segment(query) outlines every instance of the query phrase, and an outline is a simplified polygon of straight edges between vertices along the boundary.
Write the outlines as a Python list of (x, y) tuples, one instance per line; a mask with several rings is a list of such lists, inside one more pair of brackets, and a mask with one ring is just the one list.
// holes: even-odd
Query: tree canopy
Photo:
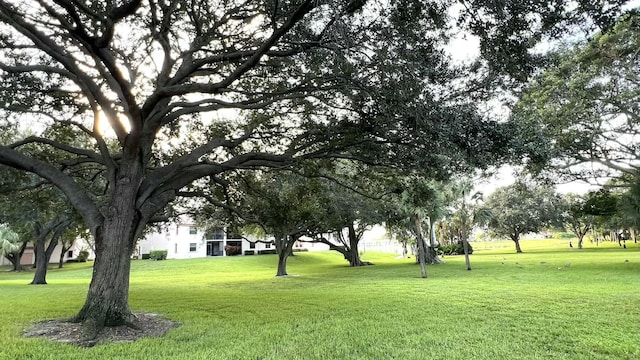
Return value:
[(526, 134), (536, 134), (542, 139), (538, 144), (538, 155), (548, 160), (554, 174), (558, 174), (567, 179), (582, 179), (595, 181), (627, 174), (638, 177), (640, 154), (638, 148), (640, 131), (640, 62), (636, 51), (640, 46), (640, 15), (632, 12), (621, 17), (610, 31), (599, 33), (588, 41), (557, 52), (551, 68), (544, 71), (524, 92), (513, 114), (514, 118), (532, 127)]
[(553, 188), (520, 181), (514, 184), (500, 188), (488, 196), (483, 206), (490, 214), (486, 223), (491, 232), (496, 236), (509, 238), (514, 242), (518, 253), (522, 252), (519, 242), (521, 235), (531, 232), (536, 232), (558, 224), (560, 219), (559, 198)]

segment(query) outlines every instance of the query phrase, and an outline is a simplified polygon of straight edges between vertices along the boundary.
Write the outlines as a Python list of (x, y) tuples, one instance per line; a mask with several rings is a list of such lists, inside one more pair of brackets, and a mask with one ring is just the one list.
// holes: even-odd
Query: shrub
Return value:
[(145, 260), (146, 259), (150, 259), (150, 254), (146, 253), (141, 255), (141, 259)]
[(244, 253), (244, 255), (254, 255), (255, 253), (255, 251), (253, 250), (245, 250)]
[(274, 249), (267, 249), (265, 250), (260, 250), (259, 249), (258, 254), (277, 254), (276, 250)]
[(242, 249), (241, 246), (227, 245), (224, 248), (225, 252), (227, 256), (234, 256), (239, 255), (242, 253)]
[[(438, 251), (439, 254), (446, 255), (462, 255), (464, 254), (464, 250), (462, 242), (463, 241), (459, 241), (455, 244), (443, 245), (439, 246)], [(469, 242), (468, 245), (468, 253), (471, 254), (473, 253), (473, 249), (471, 244)]]
[(77, 257), (77, 261), (80, 262), (86, 262), (89, 256), (89, 252), (85, 250), (81, 250), (78, 255)]
[(306, 248), (295, 248), (291, 251), (296, 252), (307, 252), (310, 251)]
[[(165, 260), (167, 257), (167, 250), (152, 250), (149, 255), (149, 258), (153, 260)], [(143, 257), (144, 259), (144, 255), (143, 253)]]

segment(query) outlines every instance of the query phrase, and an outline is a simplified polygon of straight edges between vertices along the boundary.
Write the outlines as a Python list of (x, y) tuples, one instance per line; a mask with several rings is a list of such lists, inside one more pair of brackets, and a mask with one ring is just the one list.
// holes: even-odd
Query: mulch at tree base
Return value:
[(141, 338), (150, 337), (161, 337), (165, 335), (167, 331), (173, 328), (177, 328), (180, 324), (164, 318), (158, 314), (150, 313), (134, 313), (135, 317), (132, 327), (126, 325), (111, 327), (103, 327), (94, 339), (86, 339), (81, 323), (75, 323), (71, 322), (67, 319), (61, 319), (49, 320), (36, 323), (30, 328), (23, 333), (23, 337), (39, 337), (83, 347), (91, 347), (101, 343), (118, 342), (132, 342)]

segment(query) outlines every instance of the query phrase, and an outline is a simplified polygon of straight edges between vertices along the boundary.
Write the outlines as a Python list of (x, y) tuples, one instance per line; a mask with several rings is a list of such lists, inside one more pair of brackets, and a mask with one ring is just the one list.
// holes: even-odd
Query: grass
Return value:
[(130, 302), (132, 310), (158, 312), (182, 324), (164, 337), (144, 339), (133, 343), (112, 343), (85, 349), (40, 339), (23, 339), (20, 333), (34, 321), (71, 316), (82, 306), (90, 278), (90, 264), (69, 264), (65, 269), (49, 271), (48, 286), (26, 286), (33, 274), (0, 272), (0, 359), (372, 359), (640, 359), (640, 247), (628, 241), (626, 250), (609, 243), (581, 250), (569, 249), (567, 240), (522, 241), (523, 254), (514, 254), (513, 243), (474, 243), (473, 271), (464, 271), (464, 258), (457, 256), (445, 257), (446, 264), (428, 267), (429, 279), (421, 279), (412, 259), (397, 259), (388, 254), (368, 253), (363, 257), (377, 265), (350, 269), (340, 255), (329, 252), (300, 254), (289, 260), (289, 278), (274, 278), (277, 257), (271, 255), (160, 261), (134, 261), (132, 266)]

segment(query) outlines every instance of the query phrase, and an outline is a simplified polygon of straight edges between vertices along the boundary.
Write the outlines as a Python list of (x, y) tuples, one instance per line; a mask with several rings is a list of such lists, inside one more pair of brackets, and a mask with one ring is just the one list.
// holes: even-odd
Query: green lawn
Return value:
[(366, 253), (364, 258), (378, 265), (351, 269), (336, 253), (302, 253), (289, 260), (289, 278), (275, 278), (276, 257), (271, 255), (187, 260), (134, 261), (131, 279), (130, 303), (134, 311), (158, 312), (182, 324), (162, 338), (150, 338), (131, 343), (104, 344), (84, 349), (40, 339), (21, 338), (22, 331), (34, 321), (71, 316), (82, 306), (91, 273), (90, 264), (70, 264), (63, 270), (51, 269), (48, 286), (27, 286), (33, 274), (0, 271), (0, 359), (375, 359), (640, 359), (640, 247), (629, 241), (625, 250), (609, 243), (580, 250), (569, 248), (566, 240), (522, 241), (524, 254), (515, 254), (511, 243), (474, 244), (473, 271), (464, 271), (464, 258), (457, 256), (445, 257), (446, 264), (428, 267), (429, 279), (420, 279), (419, 268), (409, 259), (396, 259), (393, 255)]

